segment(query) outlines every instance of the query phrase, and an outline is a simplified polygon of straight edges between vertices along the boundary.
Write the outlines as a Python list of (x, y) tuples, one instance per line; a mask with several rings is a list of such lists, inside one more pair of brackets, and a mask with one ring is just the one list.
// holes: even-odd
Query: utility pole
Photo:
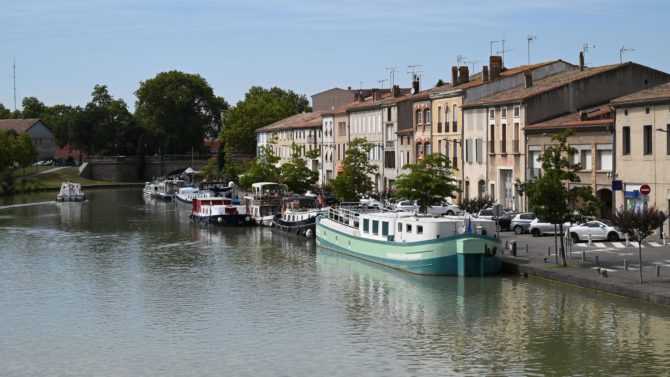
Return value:
[(16, 95), (16, 71), (15, 60), (14, 58), (13, 67), (13, 92), (14, 108), (14, 112), (18, 111), (17, 110)]
[(528, 48), (527, 46), (528, 61), (528, 65), (529, 67), (531, 63), (530, 48), (531, 42), (532, 42), (537, 39), (537, 36), (533, 35), (528, 35), (527, 40)]
[(625, 46), (621, 46), (623, 47), (619, 50), (620, 54), (620, 64), (623, 64), (623, 54), (626, 52), (632, 52), (636, 50), (633, 48), (626, 48)]

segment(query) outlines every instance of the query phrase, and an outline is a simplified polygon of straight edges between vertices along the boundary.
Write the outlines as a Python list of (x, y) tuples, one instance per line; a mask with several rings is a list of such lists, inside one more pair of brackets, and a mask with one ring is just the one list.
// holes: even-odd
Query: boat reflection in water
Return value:
[[(618, 375), (636, 365), (637, 375), (661, 375), (670, 370), (669, 360), (664, 357), (670, 350), (670, 313), (666, 310), (609, 296), (602, 296), (540, 281), (529, 284), (527, 280), (516, 276), (460, 277), (419, 276), (389, 269), (377, 264), (318, 247), (316, 261), (319, 281), (326, 283), (319, 287), (324, 302), (332, 302), (332, 322), (342, 321), (343, 332), (352, 337), (351, 342), (367, 344), (374, 338), (397, 353), (387, 355), (391, 371), (411, 365), (413, 360), (422, 360), (415, 370), (432, 374), (439, 370), (442, 375), (460, 374), (473, 375)], [(639, 363), (639, 360), (653, 360), (655, 363)], [(573, 352), (578, 349), (589, 352)]]

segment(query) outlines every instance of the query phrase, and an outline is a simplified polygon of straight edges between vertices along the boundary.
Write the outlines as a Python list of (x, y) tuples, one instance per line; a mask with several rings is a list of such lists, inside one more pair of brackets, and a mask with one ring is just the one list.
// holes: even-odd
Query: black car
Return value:
[(498, 231), (508, 231), (512, 230), (511, 227), (511, 220), (515, 217), (517, 213), (511, 212), (509, 212), (502, 215), (502, 216), (498, 218)]

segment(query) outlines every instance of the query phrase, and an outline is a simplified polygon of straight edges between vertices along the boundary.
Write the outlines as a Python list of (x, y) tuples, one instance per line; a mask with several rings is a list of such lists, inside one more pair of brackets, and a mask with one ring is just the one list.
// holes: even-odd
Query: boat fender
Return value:
[(218, 222), (221, 223), (223, 222), (223, 218), (222, 217), (218, 217)]
[(305, 236), (309, 238), (310, 237), (314, 234), (313, 233), (311, 229), (307, 229), (305, 233)]
[(246, 216), (244, 220), (246, 221), (244, 222), (248, 222), (252, 219), (248, 216)]

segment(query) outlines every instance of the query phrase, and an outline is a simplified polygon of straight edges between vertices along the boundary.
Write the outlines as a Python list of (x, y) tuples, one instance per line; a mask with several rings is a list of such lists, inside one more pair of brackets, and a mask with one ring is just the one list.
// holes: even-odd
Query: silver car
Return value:
[[(528, 230), (534, 237), (538, 237), (544, 235), (552, 235), (556, 234), (560, 232), (560, 227), (557, 225), (555, 228), (553, 224), (547, 222), (543, 222), (538, 219), (535, 219), (530, 222)], [(563, 225), (563, 229), (566, 230), (572, 224), (566, 221)]]
[(510, 229), (514, 231), (516, 235), (517, 234), (523, 234), (528, 232), (530, 224), (536, 217), (534, 213), (530, 212), (526, 212), (524, 213), (520, 213), (515, 216), (511, 221), (510, 225)]
[(592, 240), (597, 240), (618, 241), (621, 239), (625, 238), (624, 233), (617, 229), (613, 224), (606, 220), (601, 220), (597, 221), (591, 221), (569, 228), (570, 236), (575, 243), (582, 240), (588, 240), (590, 235)]

